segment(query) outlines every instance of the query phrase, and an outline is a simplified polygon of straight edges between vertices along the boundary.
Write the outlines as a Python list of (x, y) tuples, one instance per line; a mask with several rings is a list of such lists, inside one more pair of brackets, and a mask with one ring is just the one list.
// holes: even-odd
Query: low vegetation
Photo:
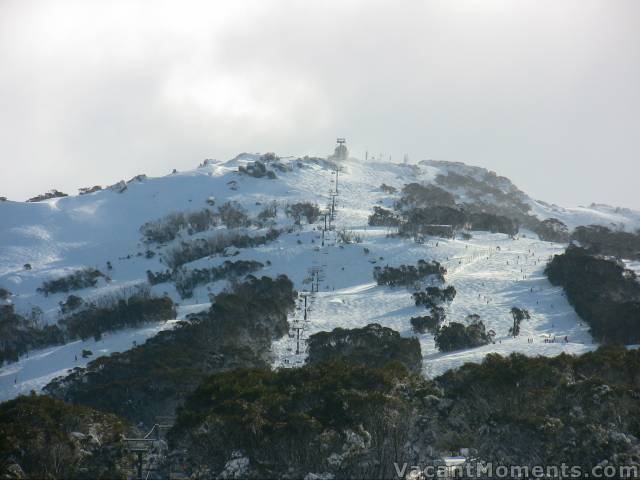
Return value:
[(125, 467), (130, 463), (124, 447), (123, 437), (131, 428), (115, 416), (97, 411), (86, 407), (67, 404), (49, 397), (32, 395), (19, 397), (13, 400), (0, 404), (0, 477), (8, 479), (52, 479), (56, 478), (73, 479), (127, 479)]
[(251, 221), (245, 208), (237, 202), (233, 201), (228, 201), (218, 207), (218, 213), (222, 224), (231, 229), (236, 228), (251, 226)]
[(265, 266), (261, 262), (253, 261), (237, 260), (239, 261), (226, 261), (218, 266), (208, 268), (194, 269), (181, 268), (174, 271), (167, 271), (155, 273), (147, 270), (147, 276), (150, 284), (153, 285), (171, 281), (175, 282), (176, 289), (182, 298), (191, 298), (195, 287), (223, 279), (236, 280), (248, 274), (257, 271)]
[(134, 421), (152, 425), (157, 415), (172, 415), (177, 405), (191, 392), (195, 390), (204, 378), (212, 373), (240, 367), (255, 368), (268, 368), (271, 341), (288, 333), (287, 314), (294, 306), (295, 294), (291, 281), (283, 276), (273, 279), (267, 277), (257, 278), (250, 276), (245, 282), (235, 285), (232, 290), (220, 293), (212, 298), (213, 304), (209, 311), (190, 316), (188, 321), (179, 323), (174, 329), (162, 331), (145, 343), (125, 352), (99, 358), (90, 363), (83, 369), (77, 369), (67, 377), (55, 379), (44, 390), (55, 397), (74, 403), (79, 403), (115, 413)]
[(20, 356), (31, 350), (42, 348), (52, 345), (64, 343), (65, 338), (63, 333), (58, 326), (42, 326), (36, 317), (26, 317), (15, 312), (14, 304), (8, 304), (6, 305), (0, 305), (0, 365), (6, 362), (10, 362), (17, 361)]
[(171, 448), (187, 451), (189, 474), (199, 471), (223, 472), (231, 459), (241, 460), (243, 469), (236, 474), (243, 478), (303, 478), (310, 472), (328, 472), (323, 478), (392, 478), (394, 470), (393, 463), (406, 461), (405, 445), (409, 438), (413, 414), (411, 403), (402, 392), (402, 384), (410, 379), (400, 366), (373, 368), (347, 362), (309, 364), (301, 368), (278, 370), (243, 370), (217, 374), (207, 378), (185, 403), (169, 436)]
[(105, 275), (100, 271), (94, 268), (84, 268), (82, 269), (61, 277), (52, 280), (44, 281), (41, 287), (36, 290), (46, 296), (52, 294), (62, 292), (67, 293), (70, 291), (96, 286), (99, 278), (105, 278)]
[(618, 466), (638, 465), (640, 450), (640, 377), (640, 351), (614, 347), (606, 347), (580, 356), (560, 355), (556, 357), (528, 357), (519, 353), (506, 357), (490, 353), (481, 364), (467, 363), (459, 369), (450, 371), (435, 380), (440, 392), (432, 397), (420, 420), (421, 429), (411, 445), (419, 449), (429, 446), (436, 451), (457, 451), (461, 448), (471, 448), (476, 458), (486, 462), (503, 462), (509, 458), (509, 464), (526, 466), (563, 464), (580, 466), (585, 472), (597, 465)]
[(435, 334), (439, 327), (439, 321), (437, 317), (431, 316), (426, 315), (424, 316), (410, 317), (410, 323), (414, 332), (418, 334), (423, 334), (427, 332)]
[(422, 185), (417, 183), (411, 183), (404, 186), (401, 193), (401, 198), (396, 204), (396, 209), (413, 209), (417, 208), (438, 206), (455, 207), (456, 203), (455, 196), (449, 192), (435, 185), (430, 184), (426, 185)]
[(570, 238), (570, 234), (567, 225), (555, 218), (549, 218), (542, 221), (539, 220), (535, 217), (531, 217), (525, 223), (526, 226), (536, 233), (537, 233), (541, 240), (560, 243), (567, 243)]
[(434, 337), (436, 346), (440, 351), (445, 352), (478, 347), (492, 343), (492, 335), (486, 331), (486, 327), (477, 315), (470, 315), (467, 319), (467, 325), (456, 322), (452, 322), (439, 328)]
[(287, 216), (293, 219), (296, 225), (300, 225), (303, 218), (306, 220), (307, 224), (312, 224), (316, 222), (320, 216), (320, 210), (317, 204), (309, 202), (299, 202), (287, 205), (285, 212)]
[(97, 300), (83, 305), (82, 309), (64, 316), (59, 322), (68, 340), (79, 338), (83, 339), (92, 338), (99, 339), (105, 332), (138, 326), (145, 323), (161, 321), (176, 318), (176, 311), (172, 300), (168, 297), (153, 297), (148, 288), (137, 288), (130, 291), (122, 291), (112, 295), (104, 296)]
[(243, 174), (257, 178), (261, 178), (276, 179), (276, 174), (271, 170), (267, 169), (266, 164), (258, 160), (257, 161), (248, 163), (246, 166), (241, 165), (238, 168), (239, 173)]
[(18, 360), (20, 356), (30, 351), (64, 343), (80, 338), (84, 339), (92, 337), (98, 339), (106, 332), (140, 325), (147, 322), (160, 321), (175, 318), (176, 314), (173, 302), (167, 297), (158, 298), (151, 295), (148, 288), (124, 289), (118, 292), (100, 297), (90, 302), (85, 302), (79, 297), (71, 295), (64, 301), (60, 303), (61, 318), (56, 325), (45, 325), (40, 318), (42, 312), (35, 308), (27, 315), (21, 315), (15, 312), (14, 304), (0, 305), (0, 363)]
[(366, 366), (381, 368), (392, 362), (400, 362), (409, 372), (418, 373), (422, 368), (422, 357), (420, 345), (416, 338), (404, 338), (396, 331), (378, 324), (370, 324), (362, 328), (348, 329), (337, 328), (330, 332), (321, 332), (311, 335), (308, 340), (308, 363), (318, 363), (338, 359)]
[(396, 213), (391, 210), (383, 208), (378, 206), (374, 206), (374, 210), (373, 214), (368, 217), (368, 225), (373, 226), (395, 227), (400, 225), (401, 219)]
[(219, 215), (217, 215), (211, 210), (206, 208), (199, 211), (193, 212), (176, 212), (168, 214), (160, 219), (147, 222), (140, 227), (140, 232), (143, 238), (146, 243), (166, 243), (175, 239), (181, 231), (187, 232), (191, 234), (205, 231), (218, 225), (220, 221)]
[(224, 231), (206, 238), (199, 238), (188, 241), (183, 241), (178, 245), (168, 250), (163, 256), (165, 262), (168, 267), (175, 270), (189, 262), (212, 255), (222, 254), (228, 247), (243, 248), (250, 248), (266, 244), (278, 238), (281, 232), (275, 229), (269, 229), (264, 235), (250, 235), (245, 233)]
[(446, 273), (446, 268), (436, 261), (431, 261), (419, 260), (416, 266), (410, 265), (402, 265), (398, 267), (392, 267), (388, 266), (382, 267), (378, 266), (374, 267), (373, 276), (378, 285), (393, 286), (413, 286), (427, 277), (433, 275), (436, 281), (444, 281), (444, 276)]
[(640, 232), (633, 233), (624, 231), (615, 231), (603, 226), (593, 225), (588, 226), (580, 226), (575, 229), (571, 235), (571, 239), (580, 243), (580, 245), (592, 251), (593, 253), (607, 255), (636, 260), (640, 260)]
[(69, 195), (55, 189), (53, 189), (48, 192), (44, 193), (28, 199), (27, 202), (39, 202), (55, 198), (61, 198), (66, 197)]

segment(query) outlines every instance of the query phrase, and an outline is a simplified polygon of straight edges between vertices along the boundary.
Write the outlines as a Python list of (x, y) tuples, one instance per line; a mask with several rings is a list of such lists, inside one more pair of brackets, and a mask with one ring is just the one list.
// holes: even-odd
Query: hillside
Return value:
[[(469, 361), (477, 362), (490, 352), (553, 356), (563, 352), (580, 354), (597, 346), (561, 291), (548, 282), (543, 271), (549, 256), (563, 251), (567, 244), (543, 241), (525, 227), (515, 236), (473, 230), (469, 236), (409, 238), (394, 236), (395, 228), (367, 226), (375, 205), (393, 210), (407, 184), (435, 185), (454, 195), (456, 204), (504, 212), (523, 220), (557, 218), (569, 228), (591, 224), (624, 226), (629, 232), (640, 226), (639, 212), (600, 206), (567, 209), (535, 201), (503, 177), (479, 168), (451, 162), (427, 161), (412, 165), (366, 162), (352, 158), (338, 164), (319, 158), (289, 158), (243, 154), (227, 162), (205, 161), (196, 169), (156, 178), (140, 177), (91, 193), (29, 203), (0, 201), (0, 287), (11, 293), (1, 302), (13, 304), (15, 311), (39, 325), (57, 325), (63, 317), (61, 305), (73, 294), (86, 303), (103, 301), (149, 281), (148, 271), (159, 275), (175, 265), (175, 252), (190, 244), (189, 255), (180, 261), (178, 276), (154, 281), (149, 293), (158, 297), (168, 296), (177, 306), (177, 318), (148, 322), (143, 325), (104, 333), (100, 338), (82, 339), (33, 351), (0, 368), (0, 401), (41, 388), (53, 379), (100, 356), (127, 350), (192, 314), (210, 308), (210, 294), (220, 293), (238, 275), (221, 270), (226, 262), (259, 262), (251, 273), (273, 277), (286, 273), (299, 292), (309, 291), (314, 277), (319, 290), (310, 295), (308, 315), (300, 307), (289, 319), (292, 334), (274, 342), (271, 360), (274, 366), (300, 365), (306, 357), (304, 339), (317, 332), (379, 324), (421, 341), (424, 374), (431, 378)], [(473, 349), (439, 353), (431, 333), (415, 334), (408, 319), (426, 313), (412, 299), (413, 288), (380, 286), (373, 279), (374, 266), (415, 265), (420, 259), (436, 260), (446, 267), (445, 282), (457, 289), (456, 299), (444, 307), (447, 321), (461, 322), (476, 313), (495, 335), (495, 343)], [(307, 201), (325, 211), (331, 200), (330, 191), (335, 191), (336, 166), (338, 179), (334, 219), (322, 246), (323, 216), (309, 224), (302, 213), (299, 226), (293, 204)], [(95, 284), (67, 291), (42, 293), (44, 282), (62, 278), (86, 267), (99, 271)], [(159, 241), (146, 235), (155, 225), (180, 224), (171, 213), (193, 214), (184, 226)], [(511, 307), (527, 308), (532, 318), (522, 323), (520, 336), (510, 337)], [(216, 212), (230, 201), (226, 226), (204, 211)], [(181, 294), (176, 287), (177, 278), (189, 278), (191, 296)], [(237, 210), (248, 217), (229, 229)], [(219, 269), (199, 283), (194, 277), (214, 268)], [(300, 353), (296, 354), (298, 330), (302, 337)], [(426, 278), (420, 287), (431, 285), (434, 279)], [(231, 230), (237, 238), (222, 239)], [(203, 239), (216, 239), (215, 247)], [(84, 359), (83, 350), (93, 353)]]

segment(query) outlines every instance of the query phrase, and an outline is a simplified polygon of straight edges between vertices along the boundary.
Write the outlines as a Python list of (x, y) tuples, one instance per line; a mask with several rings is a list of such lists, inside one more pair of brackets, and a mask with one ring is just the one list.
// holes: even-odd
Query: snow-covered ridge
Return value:
[[(503, 343), (468, 351), (443, 354), (436, 352), (430, 335), (419, 335), (425, 359), (424, 373), (435, 374), (468, 360), (477, 360), (490, 351), (553, 354), (563, 350), (577, 352), (592, 348), (590, 338), (559, 290), (551, 287), (542, 274), (545, 258), (564, 249), (564, 245), (541, 242), (531, 235), (510, 241), (507, 236), (477, 233), (469, 241), (441, 240), (419, 244), (387, 236), (387, 230), (367, 228), (367, 219), (375, 205), (391, 207), (399, 195), (382, 192), (381, 183), (399, 189), (411, 182), (433, 183), (438, 176), (452, 172), (482, 181), (488, 174), (502, 191), (515, 194), (531, 205), (531, 212), (541, 218), (557, 217), (571, 227), (582, 224), (622, 225), (629, 230), (640, 226), (640, 212), (601, 206), (566, 209), (534, 201), (507, 180), (480, 168), (451, 162), (429, 161), (411, 165), (363, 161), (351, 158), (339, 165), (336, 230), (351, 230), (363, 239), (361, 244), (338, 246), (335, 236), (324, 248), (320, 248), (320, 232), (310, 225), (253, 249), (240, 249), (235, 259), (260, 261), (267, 266), (259, 274), (269, 275), (288, 274), (298, 290), (308, 289), (309, 267), (322, 266), (325, 276), (305, 335), (339, 326), (353, 328), (376, 322), (412, 336), (408, 318), (425, 313), (414, 305), (409, 291), (379, 287), (373, 283), (372, 272), (375, 265), (415, 264), (420, 258), (439, 260), (449, 268), (447, 279), (460, 293), (448, 310), (449, 321), (461, 321), (469, 313), (478, 313)], [(239, 169), (262, 159), (260, 155), (244, 153), (228, 161), (204, 161), (195, 169), (155, 178), (140, 176), (118, 188), (32, 203), (0, 201), (0, 287), (8, 290), (19, 314), (37, 307), (44, 311), (43, 321), (55, 322), (59, 315), (59, 304), (68, 294), (41, 295), (37, 290), (44, 280), (58, 277), (83, 267), (94, 267), (109, 275), (111, 282), (100, 281), (97, 287), (72, 292), (87, 299), (120, 288), (146, 282), (146, 271), (165, 271), (162, 253), (181, 241), (195, 238), (185, 233), (165, 246), (143, 244), (139, 226), (174, 212), (194, 212), (230, 201), (239, 202), (253, 217), (271, 201), (279, 204), (278, 228), (292, 226), (292, 221), (283, 214), (285, 204), (308, 200), (325, 208), (335, 187), (334, 162), (316, 158), (285, 158), (278, 161), (287, 168), (275, 170), (276, 179), (258, 178), (239, 173)], [(0, 399), (8, 398), (26, 389), (40, 387), (55, 374), (77, 365), (73, 358), (85, 345), (77, 341), (73, 345), (55, 348), (56, 355), (35, 352), (27, 359), (0, 369)], [(153, 286), (154, 293), (168, 295), (181, 304), (181, 312), (207, 308), (208, 294), (223, 289), (225, 281), (197, 287), (192, 298), (182, 300), (171, 283)], [(104, 354), (129, 348), (134, 337), (139, 343), (160, 328), (146, 327), (130, 334), (106, 335), (109, 346), (91, 345), (93, 352)], [(504, 336), (509, 322), (508, 310), (515, 304), (530, 309), (534, 320), (524, 325), (522, 338), (513, 340)], [(291, 357), (289, 338), (274, 346), (277, 364)], [(193, 261), (187, 268), (216, 266), (228, 259), (220, 255)], [(567, 345), (525, 341), (527, 335), (540, 339), (544, 336), (570, 337)], [(145, 255), (147, 249), (157, 254), (150, 259)]]

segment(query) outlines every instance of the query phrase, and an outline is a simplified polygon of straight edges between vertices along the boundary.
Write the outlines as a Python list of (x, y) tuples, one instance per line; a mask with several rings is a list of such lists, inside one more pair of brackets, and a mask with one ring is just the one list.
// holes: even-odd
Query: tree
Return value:
[(531, 318), (529, 312), (526, 310), (515, 307), (512, 307), (510, 311), (513, 318), (513, 326), (509, 328), (509, 333), (514, 337), (518, 336), (520, 332), (520, 325), (523, 320)]

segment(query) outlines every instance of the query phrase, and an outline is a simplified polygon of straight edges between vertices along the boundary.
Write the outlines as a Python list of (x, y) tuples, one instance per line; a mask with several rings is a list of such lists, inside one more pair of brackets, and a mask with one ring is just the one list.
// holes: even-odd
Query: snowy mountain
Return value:
[[(306, 320), (299, 308), (289, 321), (301, 330), (302, 350), (296, 355), (298, 329), (273, 344), (273, 365), (286, 367), (302, 364), (306, 355), (304, 341), (313, 333), (377, 323), (419, 339), (423, 356), (423, 373), (430, 378), (469, 361), (478, 362), (489, 352), (556, 355), (561, 352), (580, 353), (596, 348), (587, 328), (566, 300), (561, 289), (550, 285), (543, 272), (548, 257), (564, 250), (566, 244), (543, 241), (526, 228), (513, 238), (505, 234), (474, 231), (468, 237), (411, 239), (395, 236), (393, 227), (368, 227), (368, 218), (376, 206), (392, 209), (407, 184), (435, 185), (453, 194), (457, 204), (495, 208), (526, 218), (556, 218), (571, 229), (579, 225), (596, 224), (634, 230), (640, 226), (640, 212), (604, 206), (564, 208), (531, 199), (508, 180), (484, 169), (451, 162), (426, 161), (415, 164), (377, 163), (350, 158), (342, 162), (310, 157), (281, 159), (244, 153), (226, 162), (204, 161), (198, 168), (157, 178), (139, 177), (90, 193), (29, 203), (0, 201), (0, 287), (11, 293), (3, 302), (14, 306), (16, 312), (31, 316), (41, 324), (55, 325), (64, 317), (60, 306), (72, 294), (88, 302), (149, 282), (148, 272), (166, 272), (172, 251), (184, 244), (226, 233), (226, 226), (212, 224), (197, 232), (183, 227), (171, 238), (156, 243), (143, 235), (142, 225), (163, 221), (175, 213), (193, 213), (214, 210), (228, 202), (238, 205), (254, 220), (270, 205), (277, 210), (276, 217), (234, 229), (239, 235), (255, 238), (273, 229), (280, 231), (278, 237), (249, 248), (229, 247), (220, 254), (207, 254), (179, 265), (183, 272), (222, 266), (226, 260), (261, 262), (262, 268), (255, 275), (288, 275), (299, 292), (310, 291), (313, 277), (318, 284)], [(105, 333), (100, 339), (75, 340), (66, 344), (33, 351), (0, 368), (0, 401), (44, 387), (50, 380), (103, 355), (126, 350), (191, 314), (209, 308), (209, 294), (223, 291), (229, 281), (222, 279), (195, 286), (192, 296), (183, 299), (173, 280), (151, 285), (151, 294), (170, 297), (178, 306), (177, 319)], [(419, 259), (436, 260), (447, 268), (446, 282), (457, 290), (457, 298), (446, 307), (447, 321), (461, 321), (476, 313), (495, 334), (495, 343), (477, 348), (444, 353), (437, 351), (432, 334), (414, 334), (408, 319), (424, 314), (424, 307), (416, 307), (409, 288), (378, 286), (372, 277), (374, 266), (415, 265)], [(286, 208), (299, 202), (311, 202), (326, 210), (335, 202), (335, 219), (323, 240), (323, 218), (297, 226)], [(94, 286), (46, 295), (41, 291), (44, 282), (62, 278), (86, 267), (101, 272)], [(524, 322), (518, 338), (507, 334), (513, 321), (509, 310), (514, 306), (528, 310), (532, 318)], [(83, 359), (82, 350), (91, 350), (94, 356)]]

